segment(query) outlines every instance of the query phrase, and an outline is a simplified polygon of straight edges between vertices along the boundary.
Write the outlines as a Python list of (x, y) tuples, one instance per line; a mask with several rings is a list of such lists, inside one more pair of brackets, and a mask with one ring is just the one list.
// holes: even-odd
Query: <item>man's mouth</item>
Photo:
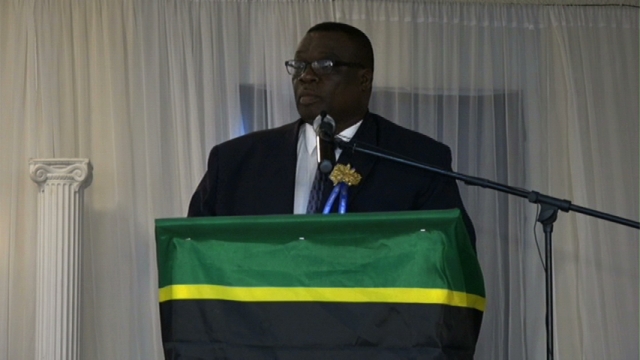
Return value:
[(313, 95), (302, 95), (299, 99), (299, 103), (302, 105), (308, 105), (319, 101), (321, 99), (317, 96)]

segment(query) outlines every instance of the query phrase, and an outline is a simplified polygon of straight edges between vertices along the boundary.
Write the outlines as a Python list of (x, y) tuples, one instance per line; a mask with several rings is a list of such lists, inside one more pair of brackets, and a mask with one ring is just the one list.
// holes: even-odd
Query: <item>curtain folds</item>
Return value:
[[(0, 2), (0, 210), (0, 359), (33, 359), (35, 330), (36, 186), (28, 179), (28, 158), (89, 157), (94, 165), (94, 182), (85, 192), (86, 219), (83, 242), (81, 359), (161, 359), (153, 219), (184, 216), (190, 196), (204, 171), (208, 152), (213, 145), (254, 130), (282, 125), (298, 118), (284, 61), (292, 58), (298, 41), (309, 27), (321, 21), (342, 21), (359, 27), (372, 38), (376, 57), (372, 110), (404, 126), (423, 132), (451, 146), (457, 171), (572, 200), (575, 204), (637, 220), (639, 216), (639, 47), (638, 8), (626, 7), (586, 7), (373, 1), (57, 0), (4, 0)], [(556, 343), (558, 359), (627, 359), (639, 357), (638, 231), (576, 213), (560, 213), (554, 232)], [(544, 236), (536, 221), (536, 206), (521, 199), (459, 184), (477, 231), (478, 251), (488, 291), (488, 302), (476, 359), (536, 359), (545, 357), (544, 272), (539, 252), (544, 250)]]

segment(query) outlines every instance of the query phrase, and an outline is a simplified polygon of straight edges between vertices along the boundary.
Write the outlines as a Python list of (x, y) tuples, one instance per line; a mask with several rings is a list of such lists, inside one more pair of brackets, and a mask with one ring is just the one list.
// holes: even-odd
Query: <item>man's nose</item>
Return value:
[(318, 76), (313, 69), (312, 66), (308, 65), (300, 75), (297, 79), (304, 82), (309, 82), (316, 81), (320, 78)]

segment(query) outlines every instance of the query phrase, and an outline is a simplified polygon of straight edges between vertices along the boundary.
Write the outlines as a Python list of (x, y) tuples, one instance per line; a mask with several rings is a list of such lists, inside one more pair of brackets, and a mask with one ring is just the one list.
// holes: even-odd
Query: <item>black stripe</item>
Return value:
[(260, 359), (287, 360), (404, 360), (412, 359), (433, 360), (449, 359), (472, 360), (474, 355), (466, 350), (431, 348), (424, 347), (420, 348), (385, 348), (369, 347), (347, 346), (330, 349), (302, 348), (265, 348), (242, 346), (236, 346), (225, 344), (169, 344), (165, 346), (165, 360), (216, 360), (220, 359), (231, 360), (256, 360)]
[(182, 300), (160, 303), (163, 342), (167, 359), (356, 359), (411, 359), (472, 359), (482, 319), (482, 312), (473, 309), (440, 305), (409, 304), (299, 303), (250, 303), (227, 301)]

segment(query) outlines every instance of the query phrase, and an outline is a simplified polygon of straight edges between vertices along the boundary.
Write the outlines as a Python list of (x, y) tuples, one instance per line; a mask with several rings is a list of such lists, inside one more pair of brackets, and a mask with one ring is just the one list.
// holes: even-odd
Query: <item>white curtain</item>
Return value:
[[(353, 24), (371, 36), (376, 54), (375, 89), (371, 109), (405, 126), (433, 136), (451, 146), (457, 171), (568, 199), (578, 205), (638, 220), (639, 211), (639, 12), (633, 7), (504, 5), (384, 1), (43, 0), (1, 0), (0, 5), (0, 307), (0, 359), (33, 359), (35, 324), (36, 186), (28, 177), (28, 158), (75, 157), (90, 158), (94, 167), (94, 182), (85, 192), (85, 223), (82, 258), (81, 359), (162, 359), (159, 329), (153, 219), (184, 216), (191, 194), (204, 171), (207, 152), (215, 144), (253, 130), (280, 125), (297, 119), (290, 83), (282, 62), (292, 57), (299, 38), (315, 23), (331, 20)], [(638, 359), (639, 250), (637, 230), (573, 212), (560, 213), (553, 236), (556, 358), (565, 359)], [(536, 223), (536, 206), (522, 199), (459, 184), (477, 231), (478, 251), (485, 278), (488, 301), (476, 359), (540, 359), (545, 357), (543, 235)]]

